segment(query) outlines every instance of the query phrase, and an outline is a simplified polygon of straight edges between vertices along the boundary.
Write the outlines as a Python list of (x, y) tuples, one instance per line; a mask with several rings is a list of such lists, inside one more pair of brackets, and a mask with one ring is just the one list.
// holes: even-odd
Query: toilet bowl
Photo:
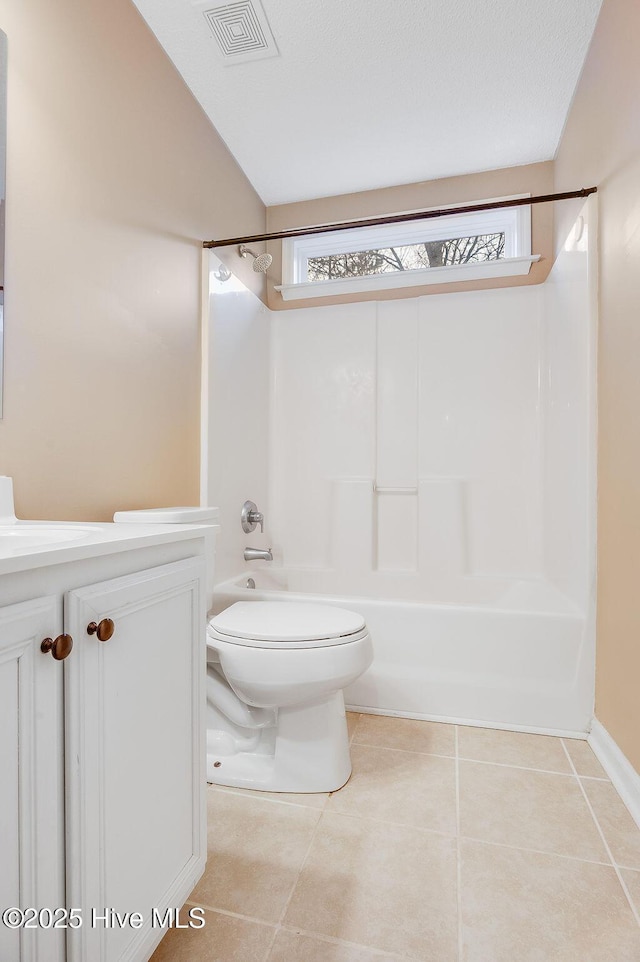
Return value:
[[(206, 728), (207, 779), (210, 783), (265, 791), (301, 793), (328, 792), (342, 787), (352, 772), (342, 689), (356, 680), (370, 665), (374, 656), (370, 637), (362, 616), (349, 610), (320, 604), (285, 602), (239, 602), (209, 620), (207, 627)], [(201, 507), (171, 507), (120, 511), (113, 516), (116, 523), (208, 524), (208, 575), (212, 591), (218, 508)]]
[(208, 664), (207, 673), (207, 779), (214, 784), (276, 792), (328, 792), (340, 788), (352, 774), (342, 689), (357, 679), (371, 665), (373, 654), (371, 639), (363, 618), (352, 611), (325, 605), (288, 602), (237, 602), (210, 620), (207, 627)]

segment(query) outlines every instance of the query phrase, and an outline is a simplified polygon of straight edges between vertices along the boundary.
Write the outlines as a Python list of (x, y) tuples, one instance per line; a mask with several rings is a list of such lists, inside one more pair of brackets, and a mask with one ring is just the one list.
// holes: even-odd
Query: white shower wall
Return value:
[(219, 507), (221, 527), (217, 539), (216, 562), (216, 580), (236, 575), (243, 567), (243, 550), (246, 545), (268, 547), (268, 531), (261, 535), (259, 528), (249, 536), (242, 531), (240, 517), (244, 500), (253, 500), (266, 513), (268, 498), (270, 375), (270, 313), (260, 300), (233, 276), (222, 282), (217, 278), (222, 263), (211, 253), (208, 267), (209, 293), (203, 333), (203, 385), (202, 430), (203, 446), (201, 496), (202, 503)]
[(538, 579), (543, 577), (541, 466), (543, 416), (540, 379), (543, 288), (533, 287), (288, 311), (272, 316), (273, 388), (270, 509), (283, 565), (288, 569), (318, 569), (336, 583), (348, 576), (350, 590), (427, 600), (490, 598), (505, 579)]
[(595, 241), (597, 206), (594, 198), (584, 206), (543, 288), (543, 367), (542, 392), (545, 421), (543, 460), (543, 513), (544, 569), (549, 580), (585, 613), (595, 605), (596, 473), (596, 401), (597, 273)]

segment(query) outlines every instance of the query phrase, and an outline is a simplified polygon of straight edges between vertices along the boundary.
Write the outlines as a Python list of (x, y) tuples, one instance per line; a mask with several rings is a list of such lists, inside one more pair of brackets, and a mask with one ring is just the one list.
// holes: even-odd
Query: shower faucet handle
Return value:
[(254, 531), (259, 523), (261, 532), (264, 532), (264, 515), (257, 509), (257, 505), (253, 501), (247, 500), (243, 506), (241, 514), (241, 520), (242, 528), (245, 533), (249, 533)]

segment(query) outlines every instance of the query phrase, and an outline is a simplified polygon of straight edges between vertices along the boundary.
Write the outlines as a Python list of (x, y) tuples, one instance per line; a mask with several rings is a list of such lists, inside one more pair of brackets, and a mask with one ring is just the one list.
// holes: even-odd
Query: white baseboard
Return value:
[(636, 823), (640, 828), (640, 775), (622, 752), (615, 741), (600, 722), (594, 717), (588, 742)]

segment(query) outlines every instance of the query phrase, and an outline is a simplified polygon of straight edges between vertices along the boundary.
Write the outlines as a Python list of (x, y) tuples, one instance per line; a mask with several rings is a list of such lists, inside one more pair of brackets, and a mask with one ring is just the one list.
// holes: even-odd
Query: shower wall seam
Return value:
[(373, 387), (374, 409), (373, 452), (373, 458), (372, 471), (374, 487), (372, 502), (373, 509), (372, 526), (372, 543), (371, 547), (372, 567), (374, 571), (379, 570), (379, 516), (378, 507), (379, 503), (378, 484), (379, 446), (379, 392), (380, 388), (379, 375), (379, 367), (380, 363), (379, 348), (380, 302), (375, 301), (375, 310), (374, 335), (375, 341)]

